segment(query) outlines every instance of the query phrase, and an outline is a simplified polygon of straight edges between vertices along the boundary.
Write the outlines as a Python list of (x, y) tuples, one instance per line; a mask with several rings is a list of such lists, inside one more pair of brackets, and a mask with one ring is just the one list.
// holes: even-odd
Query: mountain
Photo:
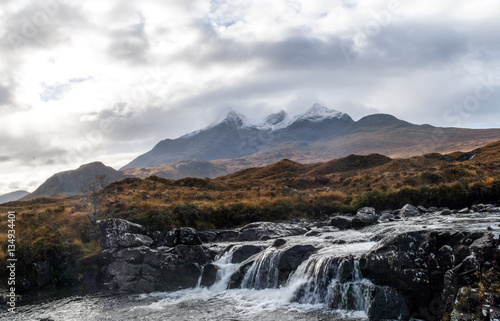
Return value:
[(204, 129), (173, 139), (167, 139), (160, 142), (150, 151), (138, 157), (121, 169), (131, 173), (133, 168), (145, 168), (143, 173), (157, 173), (163, 177), (160, 168), (148, 168), (160, 165), (169, 169), (169, 174), (176, 178), (184, 176), (202, 177), (196, 171), (172, 172), (176, 162), (189, 160), (206, 161), (203, 166), (215, 169), (208, 174), (213, 175), (226, 172), (230, 173), (247, 167), (268, 165), (285, 158), (302, 163), (324, 162), (352, 154), (364, 155), (373, 154), (380, 154), (390, 157), (409, 157), (429, 153), (447, 153), (459, 150), (470, 150), (500, 139), (500, 129), (481, 129), (441, 128), (428, 125), (416, 125), (387, 114), (369, 115), (355, 122), (348, 114), (315, 103), (303, 115), (291, 116), (283, 111), (268, 116), (261, 124), (252, 125), (243, 116), (231, 110), (218, 122)]
[(93, 180), (100, 175), (106, 175), (105, 182), (107, 184), (130, 176), (105, 165), (100, 162), (95, 162), (83, 165), (78, 168), (79, 169), (61, 172), (55, 174), (38, 187), (34, 192), (22, 198), (21, 200), (29, 200), (41, 197), (50, 197), (67, 196), (81, 194), (81, 189), (82, 185)]
[(16, 191), (2, 195), (0, 195), (0, 204), (18, 200), (30, 194), (29, 192), (25, 191)]

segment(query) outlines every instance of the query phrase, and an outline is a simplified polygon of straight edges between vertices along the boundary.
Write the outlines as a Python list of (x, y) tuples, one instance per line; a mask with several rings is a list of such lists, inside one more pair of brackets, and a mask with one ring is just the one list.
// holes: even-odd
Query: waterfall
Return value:
[[(291, 273), (285, 283), (279, 286), (280, 272), (280, 260), (285, 249), (277, 249), (271, 247), (258, 254), (249, 268), (245, 272), (241, 285), (241, 289), (253, 289), (257, 290), (268, 289), (280, 289), (281, 297), (291, 303), (294, 302), (313, 305), (323, 305), (336, 310), (367, 311), (370, 303), (370, 299), (374, 286), (370, 281), (362, 277), (358, 261), (351, 257), (336, 257), (326, 254), (314, 254), (298, 266), (296, 270)], [(233, 272), (237, 269), (233, 267)]]
[(278, 277), (279, 273), (278, 266), (281, 256), (283, 252), (274, 248), (269, 248), (263, 252), (260, 253), (245, 275), (242, 284), (242, 288), (250, 288), (259, 290), (269, 288), (277, 288), (278, 284)]

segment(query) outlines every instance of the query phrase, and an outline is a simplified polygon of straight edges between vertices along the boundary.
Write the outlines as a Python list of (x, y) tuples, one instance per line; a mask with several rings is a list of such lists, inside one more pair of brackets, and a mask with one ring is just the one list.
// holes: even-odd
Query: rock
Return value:
[(238, 241), (251, 241), (271, 239), (285, 237), (289, 236), (304, 235), (309, 230), (299, 225), (287, 223), (259, 222), (246, 225), (239, 230), (240, 235)]
[(406, 204), (400, 211), (399, 214), (401, 217), (406, 218), (420, 216), (421, 214), (419, 210), (414, 206), (410, 204)]
[(321, 235), (321, 232), (317, 230), (312, 230), (308, 232), (303, 236), (310, 237)]
[[(250, 245), (241, 245), (243, 246), (238, 246), (238, 247), (233, 253), (232, 260), (231, 258), (231, 263), (240, 263), (246, 260), (252, 256), (264, 250), (264, 247), (260, 246)], [(287, 242), (286, 241), (282, 239), (278, 239), (273, 243), (281, 244), (285, 244), (280, 242), (281, 241)], [(273, 244), (273, 247), (278, 247), (274, 245), (275, 244)]]
[(115, 241), (114, 244), (117, 248), (138, 247), (143, 246), (149, 246), (153, 244), (155, 242), (151, 238), (145, 235), (128, 233), (124, 233), (124, 234), (117, 236)]
[(374, 208), (369, 207), (366, 207), (359, 209), (356, 215), (352, 220), (352, 227), (355, 228), (361, 228), (378, 223), (378, 217), (376, 213)]
[(448, 215), (454, 214), (452, 213), (454, 212), (449, 209), (445, 209), (441, 211), (440, 210), (439, 215), (447, 216)]
[(170, 231), (165, 235), (164, 244), (170, 247), (174, 247), (180, 244), (185, 245), (201, 245), (202, 242), (197, 232), (194, 228), (185, 227), (181, 227)]
[(121, 250), (117, 252), (113, 255), (117, 262), (126, 262), (134, 264), (138, 264), (143, 262), (146, 254), (149, 250), (149, 248), (145, 246), (141, 246), (143, 247), (130, 248), (126, 248)]
[(458, 211), (459, 214), (466, 214), (470, 213), (470, 211), (468, 207), (464, 208)]
[(279, 276), (278, 275), (279, 283), (281, 284), (285, 283), (291, 273), (296, 270), (299, 265), (310, 257), (313, 253), (317, 251), (315, 247), (311, 245), (295, 245), (285, 250), (281, 256), (278, 264)]
[(279, 247), (285, 244), (286, 244), (287, 241), (284, 239), (277, 239), (273, 242), (272, 247)]
[(433, 213), (437, 212), (440, 210), (436, 207), (429, 207), (428, 210), (428, 212)]
[(343, 283), (349, 282), (354, 280), (355, 278), (355, 265), (353, 257), (349, 257), (351, 258), (344, 258), (339, 265), (338, 276), (338, 282)]
[[(107, 219), (109, 220), (98, 221), (97, 223), (100, 233), (101, 246), (105, 249), (110, 249), (124, 247), (122, 244), (126, 244), (131, 246), (140, 246), (145, 244), (137, 244), (140, 243), (148, 243), (152, 244), (153, 240), (150, 238), (135, 237), (135, 235), (141, 235), (146, 236), (147, 232), (143, 226), (120, 219)], [(134, 241), (137, 240), (137, 243)]]
[(421, 205), (420, 205), (416, 208), (422, 213), (427, 213), (428, 211), (428, 209)]
[(240, 235), (239, 231), (231, 230), (220, 230), (222, 231), (218, 231), (214, 239), (213, 238), (213, 242), (223, 242), (238, 241), (240, 236)]
[(217, 280), (217, 276), (218, 268), (213, 264), (210, 263), (205, 266), (203, 270), (202, 277), (200, 285), (203, 286), (210, 286), (214, 284)]
[(467, 287), (463, 287), (458, 291), (455, 302), (454, 308), (451, 314), (451, 320), (475, 320), (474, 318), (470, 318), (473, 314), (482, 313), (482, 311), (478, 311), (481, 306), (482, 302), (478, 289)]
[(198, 234), (202, 243), (209, 243), (214, 242), (215, 239), (217, 235), (217, 232), (211, 231), (198, 231)]
[(410, 312), (405, 299), (399, 292), (388, 287), (377, 286), (373, 292), (370, 301), (370, 305), (367, 313), (369, 320), (408, 320), (410, 316)]
[(378, 219), (378, 221), (382, 223), (386, 223), (392, 221), (396, 220), (395, 219), (394, 215), (390, 213), (383, 213)]
[(331, 219), (329, 225), (332, 226), (339, 228), (341, 230), (349, 229), (352, 228), (352, 219), (348, 217), (340, 216), (336, 216)]
[[(460, 278), (464, 279), (470, 265), (467, 258), (471, 251), (464, 247), (467, 242), (473, 242), (478, 245), (478, 249), (487, 249), (478, 244), (484, 244), (477, 240), (482, 234), (472, 233), (441, 231), (413, 231), (391, 236), (385, 238), (369, 252), (362, 256), (359, 263), (363, 276), (368, 278), (375, 284), (381, 286), (388, 286), (396, 290), (409, 299), (413, 306), (427, 308), (433, 300), (440, 300), (444, 285), (445, 273), (463, 263), (463, 268), (456, 275), (461, 274)], [(449, 292), (452, 290), (454, 281), (450, 280)], [(476, 271), (472, 267), (472, 274)]]

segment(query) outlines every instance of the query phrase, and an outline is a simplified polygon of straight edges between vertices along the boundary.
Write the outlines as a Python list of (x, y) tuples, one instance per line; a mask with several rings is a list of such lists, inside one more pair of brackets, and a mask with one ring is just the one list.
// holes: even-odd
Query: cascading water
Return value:
[(368, 280), (362, 277), (358, 262), (352, 257), (333, 257), (330, 253), (314, 254), (300, 264), (296, 270), (291, 273), (285, 283), (279, 286), (280, 272), (280, 260), (287, 248), (279, 249), (271, 247), (256, 255), (251, 266), (247, 268), (241, 285), (241, 289), (279, 289), (281, 299), (291, 302), (312, 305), (322, 305), (336, 310), (367, 311), (371, 294), (373, 290), (373, 284)]
[(270, 248), (261, 253), (260, 253), (255, 261), (246, 273), (242, 283), (242, 288), (250, 288), (259, 290), (269, 288), (277, 288), (278, 284), (278, 276), (279, 274), (278, 265), (283, 252), (274, 248)]

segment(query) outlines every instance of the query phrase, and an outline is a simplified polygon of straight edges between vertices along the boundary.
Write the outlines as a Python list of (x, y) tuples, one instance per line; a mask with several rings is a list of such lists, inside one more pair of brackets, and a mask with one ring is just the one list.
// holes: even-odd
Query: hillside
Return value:
[(22, 200), (29, 200), (41, 197), (54, 197), (67, 196), (81, 194), (81, 189), (82, 185), (95, 179), (99, 175), (106, 175), (105, 183), (109, 184), (110, 183), (127, 177), (129, 176), (112, 168), (107, 166), (100, 162), (94, 162), (89, 164), (81, 165), (78, 169), (57, 173), (48, 179), (42, 184), (32, 193), (22, 198)]
[(0, 195), (0, 204), (18, 200), (30, 194), (29, 192), (25, 191), (16, 191), (2, 195)]

